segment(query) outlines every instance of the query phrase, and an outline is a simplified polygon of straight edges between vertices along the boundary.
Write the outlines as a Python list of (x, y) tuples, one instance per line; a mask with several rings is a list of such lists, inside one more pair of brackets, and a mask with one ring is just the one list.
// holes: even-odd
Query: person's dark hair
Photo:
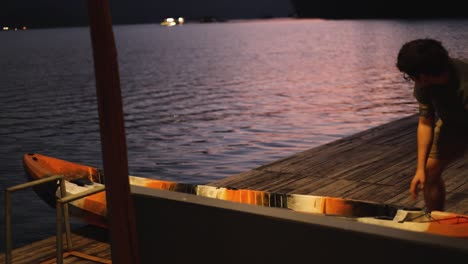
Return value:
[(401, 48), (398, 54), (396, 67), (402, 72), (410, 76), (417, 77), (421, 74), (425, 74), (435, 76), (440, 74), (447, 70), (450, 63), (450, 59), (447, 51), (443, 46), (441, 42), (433, 39), (426, 38), (424, 39), (418, 39), (407, 42)]

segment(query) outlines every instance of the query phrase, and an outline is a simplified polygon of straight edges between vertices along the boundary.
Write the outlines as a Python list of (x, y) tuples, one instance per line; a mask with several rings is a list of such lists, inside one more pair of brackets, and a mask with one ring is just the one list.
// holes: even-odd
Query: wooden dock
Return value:
[[(408, 207), (425, 207), (421, 195), (416, 201), (409, 196), (409, 185), (415, 171), (416, 161), (416, 138), (417, 116), (413, 115), (332, 142), (259, 167), (249, 171), (208, 184), (214, 186), (260, 190), (269, 192), (303, 194), (338, 197), (363, 200), (374, 202), (391, 204)], [(64, 263), (107, 263), (96, 260), (111, 260), (109, 242), (105, 231), (92, 227), (87, 227), (81, 230), (74, 230), (72, 238), (75, 250), (97, 258), (93, 261), (81, 258), (77, 256), (69, 256), (64, 259)], [(447, 190), (446, 211), (464, 214), (468, 214), (468, 160), (466, 156), (451, 165), (444, 174)], [(54, 263), (55, 253), (55, 237), (51, 237), (27, 246), (13, 250), (13, 263)], [(0, 263), (4, 261), (3, 253), (0, 257)]]
[[(409, 186), (416, 168), (417, 146), (416, 140), (417, 116), (412, 115), (332, 142), (259, 167), (250, 171), (229, 177), (209, 184), (215, 186), (260, 190), (272, 192), (302, 194), (337, 197), (363, 200), (380, 203), (394, 204), (399, 206), (424, 208), (424, 204), (421, 193), (416, 201), (410, 197)], [(450, 165), (443, 175), (447, 189), (445, 210), (468, 215), (468, 153), (463, 158)]]
[[(71, 235), (72, 241), (73, 251), (64, 254), (63, 264), (72, 264), (111, 263), (111, 254), (108, 234), (107, 230), (92, 226), (85, 226), (72, 231)], [(12, 264), (51, 264), (56, 263), (56, 237), (54, 236), (13, 250), (12, 253)], [(0, 263), (5, 263), (5, 255), (0, 253)], [(67, 252), (65, 244), (64, 252)], [(64, 241), (66, 241), (64, 236)]]

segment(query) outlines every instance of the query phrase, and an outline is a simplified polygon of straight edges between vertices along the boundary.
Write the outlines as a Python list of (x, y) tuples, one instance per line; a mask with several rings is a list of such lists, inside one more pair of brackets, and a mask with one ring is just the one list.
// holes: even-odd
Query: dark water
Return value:
[[(290, 20), (233, 21), (228, 23), (192, 24), (168, 28), (157, 25), (114, 26), (118, 50), (128, 149), (129, 171), (132, 175), (190, 183), (204, 184), (248, 170), (278, 159), (414, 113), (416, 108), (410, 85), (403, 80), (394, 65), (399, 47), (408, 40), (420, 37), (433, 37), (441, 39), (454, 56), (468, 57), (468, 20), (409, 21), (379, 20)], [(91, 46), (88, 27), (0, 32), (0, 121), (1, 189), (25, 182), (21, 158), (25, 152), (35, 152), (90, 165), (101, 167), (101, 149)], [(14, 247), (54, 235), (55, 211), (49, 208), (29, 189), (13, 195), (13, 235)], [(2, 209), (0, 236), (4, 236), (4, 213)], [(3, 209), (4, 196), (0, 200)]]

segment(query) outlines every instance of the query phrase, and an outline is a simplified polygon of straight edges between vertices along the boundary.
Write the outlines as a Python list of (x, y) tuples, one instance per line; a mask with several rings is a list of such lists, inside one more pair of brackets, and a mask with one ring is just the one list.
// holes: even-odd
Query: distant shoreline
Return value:
[[(387, 20), (410, 21), (424, 21), (460, 20), (468, 20), (468, 17), (444, 17), (422, 18), (417, 18), (415, 17), (411, 18), (389, 17), (384, 18), (362, 17), (355, 17), (329, 18), (317, 17), (296, 17), (290, 16), (288, 17), (272, 17), (250, 18), (240, 18), (226, 19), (213, 17), (212, 19), (208, 18), (196, 19), (186, 19), (184, 24), (222, 23), (231, 22), (254, 21), (283, 20), (305, 20), (309, 19), (330, 20), (334, 20), (338, 21), (343, 20)], [(23, 31), (37, 29), (71, 28), (76, 28), (89, 27), (88, 23), (55, 24), (26, 24), (4, 23), (1, 27), (8, 27), (10, 31)], [(127, 22), (113, 22), (113, 26), (141, 25), (148, 24), (160, 24), (163, 19), (156, 21)], [(21, 29), (26, 26), (26, 29)]]
[[(13, 22), (3, 22), (0, 26), (3, 27), (7, 27), (10, 29), (7, 31), (15, 31), (12, 29), (17, 28), (19, 32), (19, 30), (24, 27), (28, 29), (35, 29), (58, 28), (88, 27), (89, 23), (85, 21), (73, 23), (49, 23), (27, 22), (19, 22), (15, 21)], [(219, 23), (235, 21), (244, 21), (261, 20), (284, 19), (293, 19), (296, 17), (268, 17), (246, 18), (224, 18), (212, 16), (205, 16), (207, 17), (193, 18), (184, 18), (186, 23)], [(117, 19), (113, 19), (112, 23), (114, 26), (121, 25), (130, 25), (153, 24), (159, 24), (166, 18), (162, 18), (158, 20), (133, 21), (133, 22), (128, 21), (124, 21)]]
[(306, 18), (343, 19), (395, 19), (418, 20), (422, 19), (426, 20), (433, 19), (457, 19), (468, 18), (468, 14), (465, 9), (459, 7), (459, 2), (454, 0), (447, 0), (440, 4), (436, 5), (429, 4), (429, 2), (420, 0), (384, 2), (378, 1), (368, 1), (364, 0), (354, 1), (329, 0), (325, 1), (295, 0), (290, 0), (297, 17)]

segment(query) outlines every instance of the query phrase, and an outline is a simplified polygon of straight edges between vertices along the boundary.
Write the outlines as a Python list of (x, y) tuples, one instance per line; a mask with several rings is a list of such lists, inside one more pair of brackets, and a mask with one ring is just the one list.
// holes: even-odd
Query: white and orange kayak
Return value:
[[(447, 236), (468, 238), (468, 216), (452, 213), (435, 211), (427, 213), (418, 208), (409, 209), (396, 206), (365, 201), (322, 196), (276, 193), (245, 189), (238, 189), (215, 187), (207, 185), (194, 185), (134, 176), (129, 176), (130, 185), (187, 193), (205, 197), (260, 206), (282, 208), (305, 213), (318, 214), (333, 217), (338, 217), (360, 222), (419, 232), (423, 232)], [(103, 171), (94, 167), (34, 153), (28, 153), (23, 156), (23, 165), (29, 180), (36, 180), (55, 175), (64, 175), (66, 195), (76, 194), (105, 184)], [(74, 201), (70, 203), (70, 214), (90, 224), (107, 228), (107, 212), (105, 191)], [(34, 191), (46, 202), (51, 206), (55, 207), (56, 200), (61, 194), (57, 183), (35, 186)]]

